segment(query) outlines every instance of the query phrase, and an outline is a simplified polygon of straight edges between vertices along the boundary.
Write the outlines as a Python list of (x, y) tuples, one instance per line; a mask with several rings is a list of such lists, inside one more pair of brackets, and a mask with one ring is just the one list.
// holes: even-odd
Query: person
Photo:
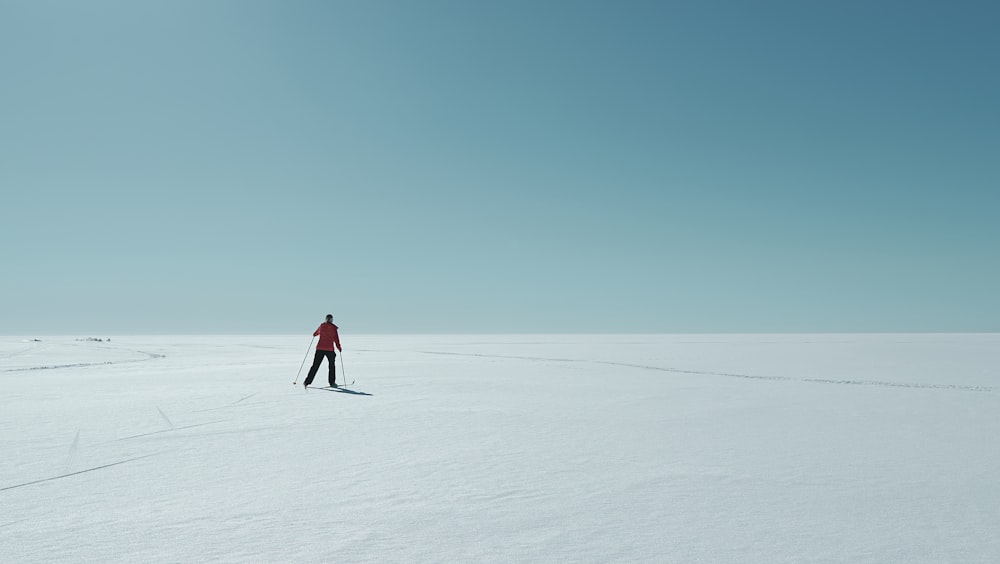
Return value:
[(335, 380), (335, 365), (336, 351), (342, 351), (338, 333), (338, 327), (332, 322), (333, 316), (329, 313), (324, 321), (316, 330), (313, 335), (314, 337), (319, 336), (313, 363), (304, 382), (304, 387), (308, 387), (312, 382), (318, 371), (324, 357), (327, 359), (329, 366), (329, 385), (334, 388), (338, 387)]

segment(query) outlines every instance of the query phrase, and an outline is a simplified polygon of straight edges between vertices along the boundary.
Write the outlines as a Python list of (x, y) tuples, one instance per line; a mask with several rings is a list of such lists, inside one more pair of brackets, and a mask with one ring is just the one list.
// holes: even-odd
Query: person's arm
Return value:
[(338, 332), (335, 328), (334, 331), (333, 336), (334, 342), (339, 352), (342, 352), (342, 348), (339, 340), (339, 336)]
[(313, 334), (314, 338), (315, 337), (320, 335), (320, 330), (319, 326)]

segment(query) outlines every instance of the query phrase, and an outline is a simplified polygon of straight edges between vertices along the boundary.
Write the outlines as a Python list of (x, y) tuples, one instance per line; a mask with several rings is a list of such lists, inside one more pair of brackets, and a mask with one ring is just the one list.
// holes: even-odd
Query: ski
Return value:
[(350, 395), (361, 396), (372, 396), (372, 394), (365, 392), (356, 391), (346, 387), (341, 386), (336, 388), (328, 387), (309, 387), (306, 391), (311, 390), (309, 389), (316, 390), (327, 391)]
[(348, 386), (340, 386), (334, 387), (326, 386), (320, 387), (314, 386), (310, 386), (305, 389), (310, 390), (338, 391), (348, 392), (352, 392)]
[(329, 390), (346, 389), (350, 386), (353, 386), (355, 382), (353, 380), (350, 384), (344, 385), (339, 385), (335, 387), (329, 386), (308, 386), (307, 389), (318, 389)]

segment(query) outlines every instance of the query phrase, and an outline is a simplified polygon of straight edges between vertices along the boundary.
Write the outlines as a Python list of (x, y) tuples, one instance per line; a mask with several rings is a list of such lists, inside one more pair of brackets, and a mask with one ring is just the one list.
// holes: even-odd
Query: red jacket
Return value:
[(317, 345), (316, 350), (327, 351), (333, 351), (335, 346), (337, 351), (342, 350), (338, 333), (338, 327), (332, 323), (323, 322), (312, 335), (320, 337)]

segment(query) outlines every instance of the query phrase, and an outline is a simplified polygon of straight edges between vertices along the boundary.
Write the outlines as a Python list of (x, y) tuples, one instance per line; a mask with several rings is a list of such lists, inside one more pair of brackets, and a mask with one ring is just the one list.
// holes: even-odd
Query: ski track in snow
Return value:
[(34, 342), (22, 348), (4, 352), (0, 354), (0, 359), (9, 359), (26, 354), (30, 352), (36, 351), (44, 346), (40, 343)]
[(118, 441), (122, 441), (130, 439), (165, 433), (187, 429), (224, 422), (227, 420), (217, 420), (196, 424), (173, 428), (156, 431), (140, 434), (124, 437), (116, 440)]
[(243, 397), (238, 400), (232, 404), (230, 405), (236, 405), (244, 401), (257, 395), (257, 392), (250, 394)]
[[(58, 365), (49, 365), (4, 369), (0, 370), (0, 372), (20, 372), (46, 370), (100, 366), (117, 365), (145, 362), (156, 359), (165, 358), (165, 355), (137, 350), (129, 349), (105, 347), (93, 347), (120, 352), (129, 352), (146, 356), (146, 358), (125, 360), (82, 363), (78, 363)], [(67, 346), (80, 346), (74, 343)]]
[(259, 405), (263, 405), (271, 402), (241, 403), (246, 400), (256, 396), (260, 392), (255, 392), (242, 397), (234, 402), (226, 405), (202, 409), (190, 411), (193, 413), (198, 413), (236, 407), (242, 407)]
[(191, 413), (202, 413), (210, 411), (214, 411), (223, 409), (227, 409), (235, 407), (247, 407), (254, 406), (267, 405), (274, 402), (263, 401), (265, 402), (241, 403), (238, 402), (221, 406), (202, 409), (192, 410)]
[(154, 453), (121, 461), (103, 465), (82, 470), (61, 475), (32, 481), (10, 486), (0, 488), (0, 492), (13, 489), (50, 481), (56, 480), (111, 467), (154, 456), (159, 453)]
[(78, 430), (72, 443), (70, 448), (64, 468), (64, 472), (69, 472), (76, 457), (80, 436), (80, 431)]
[(780, 376), (756, 375), (725, 372), (699, 371), (611, 361), (578, 359), (500, 355), (495, 355), (433, 351), (415, 351), (423, 354), (468, 357), (474, 357), (529, 361), (536, 362), (551, 362), (593, 364), (632, 368), (678, 374), (715, 376), (753, 380), (760, 380), (844, 385), (869, 386), (892, 388), (953, 390), (990, 393), (998, 391), (998, 387), (951, 384), (929, 384), (852, 379), (799, 378)]

